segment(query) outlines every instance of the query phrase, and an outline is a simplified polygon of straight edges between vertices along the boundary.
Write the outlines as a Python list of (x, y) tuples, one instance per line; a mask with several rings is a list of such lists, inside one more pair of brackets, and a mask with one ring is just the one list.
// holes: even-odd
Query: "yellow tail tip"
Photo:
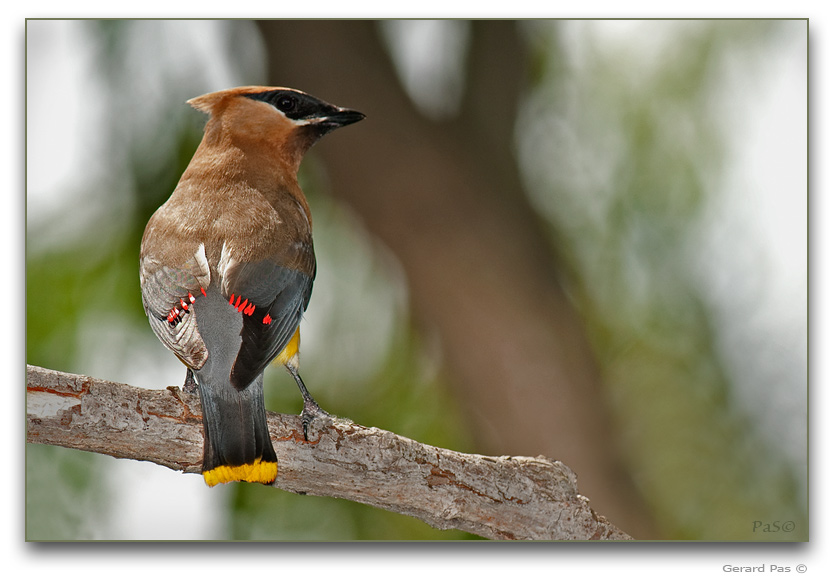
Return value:
[(222, 465), (203, 473), (204, 480), (208, 486), (212, 487), (220, 483), (226, 483), (240, 481), (269, 484), (277, 478), (277, 463), (273, 462), (265, 462), (258, 459), (254, 463), (237, 466), (230, 466)]

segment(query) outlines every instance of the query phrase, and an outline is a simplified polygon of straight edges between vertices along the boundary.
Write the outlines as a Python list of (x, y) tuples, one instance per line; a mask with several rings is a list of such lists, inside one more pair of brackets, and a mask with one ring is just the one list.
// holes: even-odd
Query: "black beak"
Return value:
[(339, 108), (334, 108), (333, 112), (329, 112), (318, 120), (315, 125), (320, 125), (330, 130), (337, 128), (346, 126), (360, 121), (365, 118), (364, 114), (354, 110)]

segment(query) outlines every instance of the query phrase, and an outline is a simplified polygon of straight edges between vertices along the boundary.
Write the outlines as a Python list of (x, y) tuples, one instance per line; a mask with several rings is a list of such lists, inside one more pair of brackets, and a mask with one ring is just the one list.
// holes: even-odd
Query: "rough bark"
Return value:
[[(303, 441), (299, 417), (269, 413), (268, 422), (279, 463), (279, 475), (273, 486), (296, 493), (344, 498), (414, 517), (440, 529), (458, 528), (490, 539), (565, 540), (627, 540), (631, 538), (590, 509), (589, 500), (578, 493), (575, 474), (563, 463), (542, 457), (492, 457), (462, 453), (426, 445), (379, 429), (360, 426), (346, 419), (318, 420), (312, 425), (309, 441)], [(167, 390), (152, 390), (31, 366), (27, 367), (27, 442), (55, 445), (150, 462), (188, 473), (199, 473), (202, 451), (202, 429), (199, 397), (170, 386)]]

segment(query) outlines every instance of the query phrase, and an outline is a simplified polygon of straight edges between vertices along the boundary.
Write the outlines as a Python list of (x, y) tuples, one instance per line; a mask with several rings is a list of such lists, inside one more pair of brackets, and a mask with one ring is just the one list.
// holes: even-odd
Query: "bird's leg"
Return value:
[(197, 392), (198, 385), (194, 378), (193, 372), (190, 366), (187, 370), (185, 379), (183, 387), (183, 391), (190, 394), (193, 394)]
[(303, 409), (301, 415), (304, 439), (306, 441), (308, 441), (308, 427), (315, 417), (329, 417), (330, 415), (321, 408), (309, 393), (304, 383), (299, 374), (295, 369), (288, 367), (300, 390), (303, 398)]

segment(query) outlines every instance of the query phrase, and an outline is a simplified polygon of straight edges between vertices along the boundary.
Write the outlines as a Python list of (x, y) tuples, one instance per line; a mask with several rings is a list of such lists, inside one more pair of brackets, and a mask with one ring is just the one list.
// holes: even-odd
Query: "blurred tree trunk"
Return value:
[(298, 88), (336, 104), (361, 110), (368, 117), (346, 137), (320, 143), (315, 151), (326, 163), (332, 194), (350, 205), (362, 218), (366, 227), (394, 252), (406, 272), (413, 311), (423, 329), (439, 337), (449, 380), (475, 430), (480, 454), (543, 454), (572, 466), (593, 507), (635, 538), (652, 538), (652, 523), (620, 457), (612, 433), (593, 356), (577, 315), (559, 282), (558, 265), (542, 226), (523, 192), (515, 160), (513, 131), (527, 63), (523, 41), (514, 22), (486, 21), (472, 23), (465, 93), (460, 114), (452, 121), (439, 123), (422, 116), (403, 91), (374, 21), (267, 21), (259, 23), (269, 55), (269, 84)]

